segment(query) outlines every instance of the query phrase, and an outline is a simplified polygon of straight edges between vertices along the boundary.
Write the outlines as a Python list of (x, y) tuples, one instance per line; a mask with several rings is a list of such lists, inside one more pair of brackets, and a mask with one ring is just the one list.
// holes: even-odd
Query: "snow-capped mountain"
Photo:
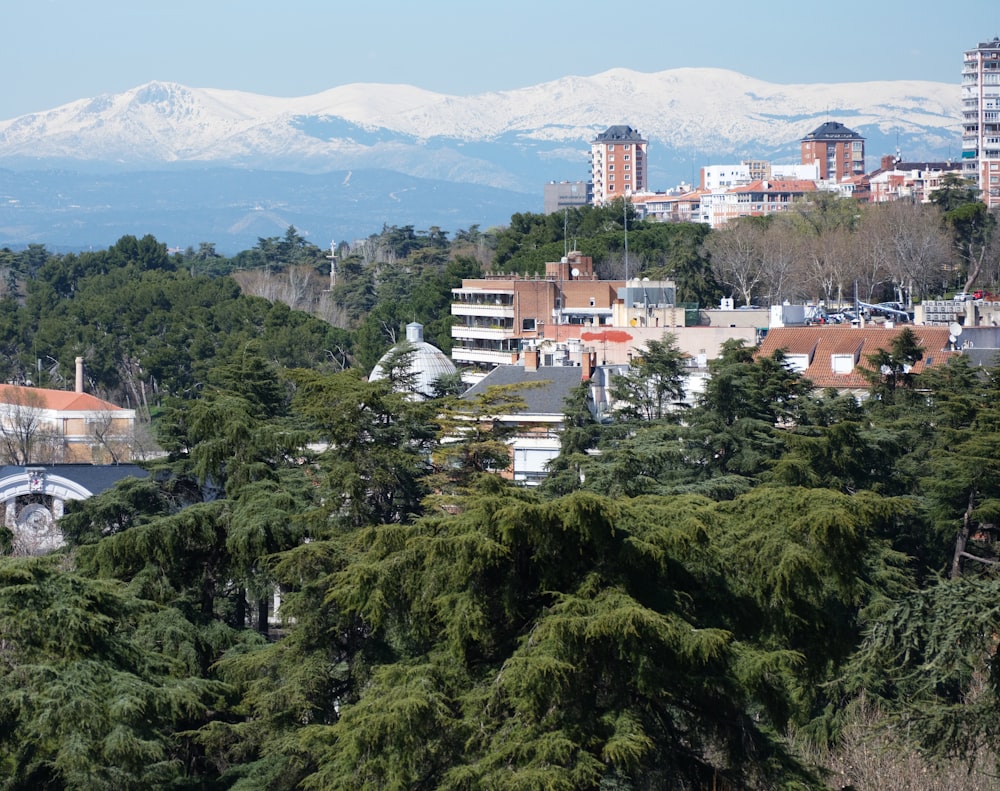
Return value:
[[(960, 156), (960, 92), (957, 84), (911, 81), (828, 84), (774, 84), (720, 69), (690, 68), (647, 74), (617, 68), (591, 77), (573, 76), (527, 88), (462, 97), (438, 94), (407, 85), (353, 84), (294, 99), (157, 82), (0, 122), (0, 243), (112, 244), (118, 237), (110, 234), (155, 232), (148, 225), (155, 218), (166, 242), (183, 246), (209, 240), (229, 249), (284, 230), (291, 223), (324, 239), (362, 236), (377, 231), (382, 223), (449, 229), (506, 223), (513, 211), (540, 211), (544, 182), (589, 179), (589, 144), (596, 134), (615, 124), (629, 124), (649, 140), (649, 184), (654, 191), (697, 180), (701, 165), (734, 163), (747, 158), (796, 163), (801, 138), (827, 120), (838, 120), (865, 137), (869, 169), (898, 148), (906, 160), (947, 160)], [(177, 222), (162, 226), (171, 211)]]
[(120, 94), (80, 100), (49, 111), (0, 122), (0, 161), (16, 158), (98, 161), (144, 168), (179, 162), (242, 166), (313, 173), (373, 167), (387, 168), (416, 176), (534, 192), (548, 179), (586, 179), (590, 139), (611, 124), (627, 123), (650, 140), (651, 187), (663, 189), (673, 185), (652, 179), (659, 171), (668, 182), (676, 169), (670, 159), (702, 158), (698, 165), (720, 161), (713, 157), (796, 158), (799, 139), (826, 120), (838, 120), (869, 139), (868, 154), (876, 158), (895, 149), (897, 136), (907, 158), (957, 157), (961, 117), (958, 85), (910, 81), (778, 86), (726, 70), (696, 68), (645, 74), (618, 68), (592, 77), (569, 77), (528, 88), (463, 97), (443, 95), (404, 85), (354, 84), (299, 98), (283, 98), (154, 82)]

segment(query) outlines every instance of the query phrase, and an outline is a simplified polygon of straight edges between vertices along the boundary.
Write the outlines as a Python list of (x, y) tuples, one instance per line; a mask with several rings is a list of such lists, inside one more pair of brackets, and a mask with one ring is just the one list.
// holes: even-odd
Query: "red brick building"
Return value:
[(825, 123), (804, 137), (801, 142), (801, 164), (811, 164), (815, 162), (819, 165), (819, 179), (826, 181), (840, 181), (865, 174), (865, 141), (862, 136), (838, 122), (829, 121)]

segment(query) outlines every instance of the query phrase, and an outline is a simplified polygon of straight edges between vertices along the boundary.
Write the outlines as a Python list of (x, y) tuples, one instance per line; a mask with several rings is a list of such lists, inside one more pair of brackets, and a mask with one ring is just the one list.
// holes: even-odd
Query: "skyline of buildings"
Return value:
[[(848, 197), (881, 202), (903, 198), (925, 202), (947, 174), (961, 175), (976, 184), (988, 209), (1000, 206), (1000, 38), (996, 37), (965, 52), (961, 76), (963, 145), (961, 159), (956, 162), (905, 162), (898, 147), (895, 156), (883, 154), (878, 167), (867, 173), (865, 137), (838, 121), (828, 120), (801, 139), (801, 166), (745, 158), (738, 164), (708, 164), (702, 167), (700, 183), (696, 188), (683, 183), (666, 191), (649, 190), (646, 174), (648, 144), (638, 131), (627, 125), (614, 125), (591, 141), (591, 181), (553, 181), (545, 185), (544, 213), (590, 204), (598, 207), (619, 197), (628, 197), (641, 216), (667, 221), (701, 222), (717, 227), (736, 217), (762, 215), (785, 210), (790, 202), (820, 188)], [(633, 161), (629, 172), (622, 168), (623, 145), (641, 145), (642, 172), (638, 174)]]

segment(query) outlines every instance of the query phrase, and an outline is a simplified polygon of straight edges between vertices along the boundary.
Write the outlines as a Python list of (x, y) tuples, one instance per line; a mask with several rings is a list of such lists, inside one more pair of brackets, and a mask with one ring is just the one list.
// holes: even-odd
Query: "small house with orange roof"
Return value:
[[(895, 338), (905, 328), (877, 326), (851, 327), (835, 325), (771, 328), (759, 346), (758, 356), (770, 356), (780, 350), (784, 351), (787, 364), (810, 380), (817, 389), (833, 388), (863, 397), (871, 386), (859, 369), (868, 367), (868, 357), (882, 350), (889, 350)], [(912, 371), (917, 374), (929, 367), (945, 363), (950, 357), (960, 353), (952, 348), (948, 326), (906, 326), (915, 333), (918, 343), (923, 349), (923, 358), (914, 365)]]
[(76, 390), (68, 391), (17, 385), (0, 384), (0, 461), (10, 464), (38, 464), (67, 463), (111, 464), (131, 461), (135, 432), (135, 410), (122, 408), (83, 391), (82, 360), (77, 358)]

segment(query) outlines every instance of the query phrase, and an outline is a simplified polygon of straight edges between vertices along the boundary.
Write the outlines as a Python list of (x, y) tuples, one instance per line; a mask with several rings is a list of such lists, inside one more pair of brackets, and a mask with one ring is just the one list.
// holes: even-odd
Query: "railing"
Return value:
[(451, 306), (451, 314), (455, 316), (476, 316), (497, 317), (514, 318), (514, 309), (513, 305), (501, 305), (481, 303), (482, 304), (458, 302), (453, 302)]
[(471, 349), (463, 347), (453, 347), (451, 354), (452, 360), (457, 363), (482, 363), (498, 365), (510, 365), (517, 362), (517, 353), (509, 351), (477, 349)]
[(515, 337), (515, 332), (513, 328), (499, 328), (471, 327), (463, 325), (453, 325), (451, 329), (451, 337), (459, 339), (496, 340), (501, 340)]

